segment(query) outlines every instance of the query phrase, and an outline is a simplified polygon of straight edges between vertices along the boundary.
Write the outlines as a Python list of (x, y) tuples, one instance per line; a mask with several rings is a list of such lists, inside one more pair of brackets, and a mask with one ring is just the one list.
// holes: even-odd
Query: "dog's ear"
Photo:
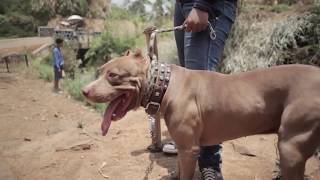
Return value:
[(143, 57), (141, 49), (137, 49), (134, 53), (134, 57), (138, 58), (140, 57), (144, 58)]
[(130, 56), (128, 55), (132, 54), (130, 50), (127, 50), (124, 54), (124, 56)]

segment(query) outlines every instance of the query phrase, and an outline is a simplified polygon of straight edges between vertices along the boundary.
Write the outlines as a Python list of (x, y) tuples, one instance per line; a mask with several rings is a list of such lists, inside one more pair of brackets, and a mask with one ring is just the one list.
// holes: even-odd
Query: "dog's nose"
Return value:
[(90, 93), (90, 89), (86, 88), (82, 89), (82, 94), (86, 97), (88, 97)]

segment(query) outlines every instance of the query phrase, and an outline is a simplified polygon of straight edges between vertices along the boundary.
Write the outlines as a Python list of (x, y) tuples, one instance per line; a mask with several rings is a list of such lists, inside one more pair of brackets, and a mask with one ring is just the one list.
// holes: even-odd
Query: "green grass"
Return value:
[(82, 94), (82, 93), (81, 89), (86, 85), (90, 83), (90, 82), (94, 80), (94, 73), (92, 72), (88, 72), (84, 73), (76, 72), (75, 75), (74, 79), (68, 78), (68, 77), (64, 79), (63, 84), (63, 89), (64, 89), (75, 99), (80, 101), (84, 101), (85, 100)]
[(36, 69), (37, 73), (37, 75), (39, 78), (49, 82), (52, 82), (54, 78), (54, 73), (53, 68), (52, 66), (45, 63), (43, 63), (43, 59), (39, 58), (38, 58), (32, 61), (32, 68)]
[[(89, 70), (89, 71), (81, 73), (78, 70), (75, 74), (75, 75), (74, 79), (68, 78), (66, 78), (63, 82), (63, 89), (67, 91), (70, 96), (79, 101), (85, 102), (85, 98), (82, 94), (82, 88), (86, 85), (93, 81), (95, 78), (94, 79), (95, 74), (94, 70)], [(96, 103), (94, 104), (88, 104), (99, 112), (104, 112), (106, 105), (105, 103), (101, 103), (101, 104)]]

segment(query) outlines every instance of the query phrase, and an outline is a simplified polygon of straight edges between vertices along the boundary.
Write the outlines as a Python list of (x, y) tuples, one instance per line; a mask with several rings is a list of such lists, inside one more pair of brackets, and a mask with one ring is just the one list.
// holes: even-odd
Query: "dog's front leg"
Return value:
[(182, 180), (192, 180), (194, 176), (194, 173), (197, 160), (199, 152), (199, 146), (195, 146), (190, 149), (180, 149), (178, 148), (179, 174), (179, 179)]
[(186, 102), (182, 101), (182, 102), (178, 101), (177, 104), (173, 103), (172, 106), (178, 106), (180, 104), (184, 104), (183, 108), (173, 109), (171, 114), (169, 110), (165, 115), (166, 124), (171, 136), (175, 142), (178, 150), (179, 180), (192, 180), (194, 175), (195, 168), (198, 157), (200, 153), (200, 144), (199, 140), (201, 136), (202, 132), (202, 122), (200, 118), (199, 112), (195, 102), (188, 99)]

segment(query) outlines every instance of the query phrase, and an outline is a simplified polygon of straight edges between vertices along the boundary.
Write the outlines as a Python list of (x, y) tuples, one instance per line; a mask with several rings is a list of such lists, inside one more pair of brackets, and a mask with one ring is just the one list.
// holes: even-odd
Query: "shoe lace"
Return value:
[(202, 171), (203, 180), (217, 180), (217, 177), (216, 172), (213, 168), (209, 167), (207, 168), (203, 168)]

